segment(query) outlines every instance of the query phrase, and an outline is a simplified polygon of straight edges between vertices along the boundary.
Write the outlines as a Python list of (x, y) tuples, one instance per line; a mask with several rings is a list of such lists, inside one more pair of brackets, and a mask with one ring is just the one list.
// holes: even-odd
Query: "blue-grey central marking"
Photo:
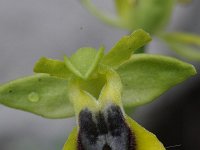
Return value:
[(130, 129), (127, 125), (120, 107), (119, 107), (115, 105), (111, 105), (104, 110), (96, 113), (92, 113), (89, 109), (85, 109), (80, 112), (79, 117), (79, 125), (80, 127), (78, 139), (78, 150), (136, 150), (135, 145), (135, 138)]

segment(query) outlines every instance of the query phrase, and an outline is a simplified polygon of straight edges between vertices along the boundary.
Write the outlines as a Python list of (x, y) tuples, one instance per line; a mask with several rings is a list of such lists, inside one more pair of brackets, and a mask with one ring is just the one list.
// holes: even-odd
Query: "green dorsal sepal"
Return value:
[(84, 47), (86, 48), (81, 48), (74, 54), (69, 58), (66, 55), (64, 58), (65, 64), (68, 69), (73, 73), (80, 78), (87, 80), (90, 76), (94, 71), (97, 67), (100, 61), (104, 54), (104, 47), (99, 48), (98, 52), (96, 49), (88, 47)]

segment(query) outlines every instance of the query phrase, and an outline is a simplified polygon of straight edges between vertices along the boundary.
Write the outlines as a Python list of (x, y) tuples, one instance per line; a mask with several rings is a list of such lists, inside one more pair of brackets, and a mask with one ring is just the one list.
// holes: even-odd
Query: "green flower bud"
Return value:
[(168, 21), (171, 15), (172, 9), (174, 8), (176, 1), (174, 0), (122, 0), (115, 0), (115, 6), (117, 14), (115, 17), (108, 17), (111, 15), (106, 14), (102, 11), (96, 8), (96, 6), (92, 4), (91, 0), (81, 0), (81, 1), (91, 13), (104, 22), (115, 26), (128, 29), (130, 31), (132, 31), (136, 29), (141, 28), (152, 34), (156, 32), (164, 27)]

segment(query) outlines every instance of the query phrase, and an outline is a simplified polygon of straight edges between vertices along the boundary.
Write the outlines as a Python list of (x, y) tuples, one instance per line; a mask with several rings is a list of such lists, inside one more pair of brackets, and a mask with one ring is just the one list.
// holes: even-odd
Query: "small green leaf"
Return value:
[(163, 38), (170, 48), (170, 49), (174, 51), (178, 54), (190, 60), (195, 61), (200, 61), (200, 36), (188, 33), (181, 33), (175, 32), (173, 33), (165, 33), (160, 35), (161, 38)]
[(132, 56), (132, 58), (120, 66), (117, 70), (121, 78), (123, 86), (123, 93), (122, 97), (123, 105), (127, 107), (133, 107), (146, 104), (150, 102), (159, 96), (172, 87), (182, 82), (188, 78), (196, 73), (196, 72), (193, 66), (173, 58), (163, 56), (146, 54), (137, 54)]
[(54, 76), (68, 79), (70, 77), (71, 73), (67, 67), (66, 67), (64, 62), (57, 60), (50, 59), (48, 58), (43, 57), (39, 59), (36, 63), (34, 67), (34, 72), (39, 73), (46, 73), (51, 75)]
[(150, 35), (144, 31), (140, 29), (134, 32), (129, 36), (125, 36), (121, 38), (113, 48), (109, 51), (107, 55), (103, 58), (102, 63), (110, 66), (116, 68), (122, 63), (130, 58), (132, 54), (133, 53), (139, 48), (143, 46), (148, 43), (151, 39)]
[(1, 86), (0, 87), (0, 103), (9, 107), (10, 107), (30, 112), (47, 118), (64, 118), (69, 117), (74, 115), (74, 112), (73, 107), (70, 103), (68, 97), (68, 81), (63, 79), (50, 76), (46, 74), (36, 74), (36, 75), (19, 79), (14, 81), (12, 81)]
[(96, 49), (87, 47), (83, 48), (81, 48), (74, 54), (69, 58), (66, 56), (64, 57), (65, 61), (65, 64), (69, 70), (75, 74), (77, 76), (83, 79), (88, 79), (92, 73), (97, 67), (100, 61), (103, 56), (104, 52), (104, 48), (103, 47), (98, 50), (100, 51), (96, 51)]

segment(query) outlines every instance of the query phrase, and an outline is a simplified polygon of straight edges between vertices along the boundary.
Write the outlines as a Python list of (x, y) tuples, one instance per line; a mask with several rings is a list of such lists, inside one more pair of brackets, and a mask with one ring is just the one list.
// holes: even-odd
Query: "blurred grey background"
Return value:
[[(33, 74), (32, 69), (34, 62), (42, 56), (61, 59), (64, 53), (69, 55), (77, 49), (84, 46), (91, 46), (97, 48), (103, 44), (108, 50), (122, 36), (128, 32), (121, 30), (103, 24), (84, 9), (78, 0), (0, 0), (0, 84), (19, 77)], [(178, 150), (182, 149), (189, 150), (200, 150), (200, 101), (200, 93), (199, 95), (200, 83), (199, 76), (197, 76), (174, 88), (162, 96), (158, 100), (147, 106), (143, 106), (136, 111), (134, 118), (151, 131), (155, 132), (161, 140), (167, 146), (182, 145), (177, 147), (169, 148), (168, 149)], [(61, 150), (63, 145), (66, 140), (69, 133), (75, 125), (75, 118), (57, 120), (51, 120), (42, 118), (26, 112), (16, 110), (0, 105), (0, 150)], [(171, 20), (172, 21), (168, 28), (169, 30), (188, 31), (200, 34), (200, 21), (199, 14), (200, 0), (194, 0), (190, 5), (178, 5)], [(177, 56), (166, 49), (165, 45), (160, 44), (156, 38), (149, 46), (149, 53), (162, 53), (174, 56)], [(112, 1), (102, 0), (95, 0), (95, 3), (105, 10), (113, 11), (112, 5)], [(199, 68), (198, 62), (195, 66)]]

